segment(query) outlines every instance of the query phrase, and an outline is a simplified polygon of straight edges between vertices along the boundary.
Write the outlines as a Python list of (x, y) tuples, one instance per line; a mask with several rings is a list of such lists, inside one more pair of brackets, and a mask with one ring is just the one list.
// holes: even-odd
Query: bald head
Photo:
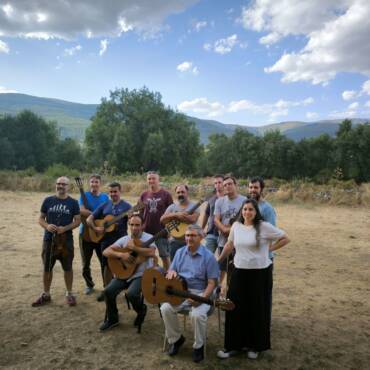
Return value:
[(65, 198), (69, 195), (67, 195), (70, 181), (69, 181), (68, 177), (64, 176), (60, 176), (56, 181), (56, 189), (57, 197), (60, 198)]

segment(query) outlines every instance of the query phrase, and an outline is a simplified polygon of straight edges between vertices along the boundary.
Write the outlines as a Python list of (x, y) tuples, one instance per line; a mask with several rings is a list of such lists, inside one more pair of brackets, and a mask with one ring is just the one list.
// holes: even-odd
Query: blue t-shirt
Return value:
[[(98, 207), (100, 205), (108, 201), (109, 200), (109, 196), (105, 193), (101, 193), (97, 196), (93, 194), (90, 192), (85, 192), (86, 197), (88, 202), (88, 206), (91, 207), (90, 211), (95, 211)], [(81, 222), (80, 229), (80, 235), (81, 233), (82, 235), (84, 226)], [(80, 195), (79, 204), (80, 206), (83, 205), (82, 197)]]
[[(93, 213), (94, 219), (101, 219), (108, 215), (116, 216), (128, 211), (132, 206), (127, 202), (121, 199), (120, 202), (114, 205), (110, 199), (108, 201), (100, 205)], [(118, 238), (117, 239), (127, 234), (127, 222), (128, 218), (126, 217), (122, 218), (117, 222), (117, 226), (113, 232), (106, 235), (113, 234), (115, 235), (113, 236)]]
[[(274, 209), (270, 203), (264, 200), (260, 200), (258, 203), (258, 207), (260, 211), (262, 218), (263, 216), (264, 221), (268, 222), (274, 226), (276, 226), (276, 213)], [(275, 254), (273, 254), (275, 253), (270, 251), (269, 254), (269, 258), (273, 258)]]
[(208, 284), (208, 279), (218, 279), (220, 273), (218, 264), (214, 256), (207, 248), (202, 245), (200, 245), (194, 254), (190, 253), (188, 246), (184, 246), (177, 251), (169, 269), (174, 270), (182, 277), (186, 280), (189, 289), (204, 290)]
[[(80, 209), (77, 200), (74, 199), (68, 196), (66, 199), (61, 199), (56, 196), (50, 196), (45, 198), (42, 204), (40, 212), (46, 215), (46, 222), (49, 224), (53, 224), (57, 226), (64, 226), (68, 225), (72, 223), (75, 216), (80, 214)], [(52, 239), (52, 233), (46, 230), (45, 229), (44, 236), (44, 240), (47, 241)], [(68, 240), (73, 238), (71, 229), (66, 232)]]

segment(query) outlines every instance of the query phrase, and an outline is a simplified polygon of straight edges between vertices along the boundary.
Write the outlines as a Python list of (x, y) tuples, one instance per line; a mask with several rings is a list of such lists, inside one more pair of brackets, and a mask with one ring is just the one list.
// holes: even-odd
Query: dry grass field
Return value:
[[(84, 284), (81, 276), (80, 257), (75, 238), (74, 287), (78, 302), (76, 307), (68, 307), (64, 302), (64, 285), (61, 267), (57, 263), (52, 288), (52, 303), (44, 307), (32, 308), (30, 303), (41, 293), (41, 246), (42, 230), (36, 223), (41, 202), (47, 194), (26, 192), (16, 193), (1, 190), (0, 195), (2, 208), (0, 240), (0, 368), (9, 369), (192, 369), (200, 368), (211, 369), (328, 369), (368, 369), (370, 364), (370, 208), (281, 204), (276, 207), (278, 215), (278, 225), (287, 231), (293, 242), (278, 253), (274, 268), (274, 293), (272, 335), (272, 350), (265, 353), (256, 361), (247, 360), (245, 355), (222, 361), (216, 358), (216, 353), (223, 345), (222, 334), (218, 333), (217, 315), (211, 316), (209, 324), (207, 358), (200, 366), (191, 362), (191, 332), (189, 323), (186, 334), (187, 340), (180, 354), (173, 359), (162, 353), (163, 327), (157, 307), (151, 306), (141, 334), (137, 334), (132, 325), (135, 314), (128, 310), (122, 296), (118, 298), (121, 317), (121, 325), (108, 333), (99, 333), (98, 328), (104, 316), (104, 303), (97, 303), (94, 296), (85, 296), (83, 292)], [(97, 288), (101, 287), (97, 263), (94, 259), (93, 267)]]

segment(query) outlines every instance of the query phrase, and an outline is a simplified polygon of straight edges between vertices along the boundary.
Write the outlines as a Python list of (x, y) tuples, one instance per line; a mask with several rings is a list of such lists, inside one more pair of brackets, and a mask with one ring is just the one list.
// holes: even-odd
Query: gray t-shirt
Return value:
[[(195, 204), (194, 202), (189, 202), (188, 206), (184, 208), (174, 203), (172, 204), (166, 209), (165, 214), (171, 213), (184, 212), (189, 212), (191, 209)], [(185, 242), (185, 238), (181, 239), (176, 239), (176, 240)], [(197, 210), (192, 213), (197, 213), (199, 217), (199, 213)], [(170, 240), (174, 240), (174, 238), (170, 237)]]
[[(230, 225), (230, 220), (236, 216), (241, 208), (243, 203), (247, 198), (244, 196), (239, 194), (236, 198), (230, 200), (228, 196), (224, 196), (216, 200), (215, 207), (214, 215), (218, 215), (221, 216), (221, 221), (223, 225)], [(223, 247), (227, 241), (227, 237), (221, 233), (219, 233), (218, 242), (218, 247)]]

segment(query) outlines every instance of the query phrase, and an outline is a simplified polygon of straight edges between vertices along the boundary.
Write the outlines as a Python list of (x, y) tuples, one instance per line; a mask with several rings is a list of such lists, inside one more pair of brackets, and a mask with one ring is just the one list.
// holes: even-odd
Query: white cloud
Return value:
[(343, 100), (347, 101), (352, 99), (356, 97), (357, 96), (357, 92), (354, 90), (345, 90), (347, 91), (343, 91), (342, 96)]
[(64, 54), (67, 56), (71, 56), (75, 55), (76, 52), (81, 50), (82, 48), (82, 46), (80, 45), (76, 45), (76, 46), (69, 48), (68, 48), (64, 50)]
[(306, 118), (309, 119), (316, 119), (318, 117), (318, 113), (314, 112), (307, 112), (306, 114)]
[(268, 32), (259, 41), (268, 46), (287, 36), (303, 36), (307, 39), (307, 43), (300, 51), (285, 53), (279, 58), (275, 64), (265, 69), (266, 73), (279, 72), (283, 74), (282, 82), (308, 81), (317, 84), (326, 84), (340, 72), (352, 72), (370, 75), (370, 39), (369, 35), (370, 23), (370, 2), (366, 0), (312, 0), (308, 1), (286, 0), (282, 1), (268, 0), (254, 0), (248, 8), (244, 7), (240, 21), (245, 28), (260, 32)]
[(207, 98), (201, 97), (203, 98), (197, 98), (193, 100), (189, 101), (184, 101), (178, 105), (178, 109), (181, 111), (199, 113), (204, 114), (210, 117), (214, 117), (223, 114), (224, 107), (221, 103), (217, 102), (208, 102)]
[(183, 102), (178, 105), (178, 109), (182, 111), (197, 113), (200, 113), (210, 117), (213, 117), (228, 113), (236, 113), (242, 111), (248, 111), (253, 114), (266, 115), (273, 119), (279, 116), (285, 116), (289, 114), (289, 108), (299, 107), (300, 106), (306, 106), (313, 103), (315, 101), (311, 97), (298, 101), (279, 100), (274, 103), (257, 104), (251, 101), (247, 100), (232, 101), (227, 104), (224, 104), (220, 102), (208, 102), (207, 98), (197, 98), (193, 100)]
[(8, 54), (10, 50), (8, 44), (0, 40), (0, 53), (3, 53), (1, 52)]
[(206, 27), (207, 25), (207, 21), (199, 21), (195, 23), (194, 26), (194, 30), (197, 32), (199, 32), (201, 29)]
[(362, 93), (365, 94), (370, 95), (370, 80), (368, 80), (364, 82), (362, 86)]
[(184, 62), (180, 64), (175, 68), (179, 71), (183, 73), (187, 72), (191, 72), (192, 74), (197, 75), (199, 74), (199, 70), (198, 67), (194, 66), (192, 62), (188, 61), (184, 61)]
[(109, 43), (107, 39), (105, 39), (100, 41), (100, 46), (99, 55), (102, 56), (106, 51)]
[(222, 55), (225, 54), (230, 53), (235, 46), (239, 44), (242, 48), (248, 47), (246, 42), (242, 43), (238, 40), (238, 35), (234, 34), (230, 36), (229, 37), (220, 39), (215, 41), (213, 45), (209, 43), (205, 43), (203, 46), (204, 50), (209, 51), (213, 50), (215, 52)]
[(3, 93), (17, 93), (17, 91), (15, 90), (9, 89), (5, 87), (1, 86), (0, 87), (0, 94)]
[(157, 0), (138, 0), (112, 1), (106, 2), (102, 1), (80, 0), (49, 1), (45, 0), (13, 0), (0, 7), (0, 35), (7, 37), (28, 37), (45, 39), (58, 38), (70, 40), (80, 36), (101, 37), (111, 37), (118, 36), (124, 32), (135, 31), (148, 37), (159, 32), (163, 29), (163, 24), (168, 16), (179, 13), (200, 0), (173, 0), (169, 1)]
[(366, 107), (370, 107), (370, 100), (368, 101), (363, 105)]
[(357, 102), (353, 102), (353, 103), (349, 105), (347, 109), (350, 111), (355, 110), (359, 107), (359, 103)]

